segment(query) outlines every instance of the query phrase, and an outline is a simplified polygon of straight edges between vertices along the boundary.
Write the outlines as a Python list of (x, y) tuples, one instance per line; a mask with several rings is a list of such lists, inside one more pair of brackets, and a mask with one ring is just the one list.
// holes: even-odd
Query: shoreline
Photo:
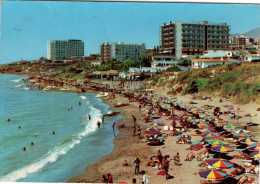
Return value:
[[(140, 180), (140, 175), (134, 175), (134, 166), (133, 162), (137, 155), (141, 160), (140, 172), (144, 167), (148, 176), (154, 176), (150, 179), (150, 183), (172, 183), (173, 181), (179, 183), (198, 183), (200, 178), (198, 175), (192, 174), (198, 172), (197, 164), (195, 165), (184, 164), (182, 168), (178, 168), (177, 166), (173, 166), (169, 172), (176, 179), (165, 181), (165, 177), (154, 177), (159, 170), (152, 168), (147, 168), (146, 164), (148, 161), (147, 155), (155, 155), (157, 150), (161, 149), (163, 153), (169, 154), (172, 156), (178, 152), (180, 153), (182, 161), (187, 153), (186, 146), (185, 144), (181, 145), (175, 143), (175, 137), (168, 137), (165, 142), (165, 145), (161, 146), (148, 146), (141, 141), (143, 140), (132, 136), (133, 130), (133, 120), (131, 116), (133, 113), (137, 119), (137, 125), (140, 125), (142, 130), (142, 136), (144, 129), (148, 124), (141, 120), (144, 114), (138, 110), (139, 102), (131, 102), (129, 106), (117, 108), (113, 107), (113, 104), (125, 102), (128, 99), (119, 94), (116, 94), (116, 98), (108, 100), (101, 100), (106, 104), (110, 106), (109, 110), (116, 111), (122, 110), (120, 114), (123, 117), (118, 121), (117, 125), (125, 124), (126, 128), (118, 129), (119, 132), (117, 136), (113, 141), (114, 147), (111, 153), (100, 158), (96, 163), (86, 166), (85, 172), (68, 180), (67, 183), (100, 183), (102, 175), (107, 173), (111, 173), (114, 179), (114, 182), (124, 182), (131, 183), (133, 178)], [(184, 96), (176, 96), (177, 98), (185, 101), (189, 100), (189, 94)], [(190, 176), (189, 182), (185, 181), (185, 170), (190, 172), (189, 178)], [(98, 94), (98, 91), (90, 90), (86, 92), (82, 92), (79, 94), (90, 93)], [(124, 159), (128, 161), (129, 167), (122, 167)], [(208, 102), (205, 101), (199, 101), (197, 105), (202, 105)], [(50, 90), (50, 91), (69, 92), (78, 92), (74, 91)], [(161, 117), (163, 121), (169, 123), (165, 117)], [(198, 137), (193, 137), (193, 142)], [(190, 133), (194, 133), (194, 129), (192, 129)], [(227, 105), (223, 101), (223, 105)], [(32, 86), (33, 87), (39, 88), (36, 86)], [(160, 95), (159, 91), (156, 92)], [(171, 95), (165, 95), (169, 97)], [(220, 107), (224, 110), (222, 106)]]

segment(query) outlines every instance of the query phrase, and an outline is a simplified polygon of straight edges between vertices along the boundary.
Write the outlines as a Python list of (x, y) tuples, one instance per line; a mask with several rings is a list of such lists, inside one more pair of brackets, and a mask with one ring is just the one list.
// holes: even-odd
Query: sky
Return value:
[(28, 1), (24, 2), (14, 1), (2, 1), (1, 16), (0, 60), (0, 64), (8, 63), (21, 60), (34, 60), (43, 57), (47, 57), (47, 40), (56, 40), (81, 39), (85, 44), (85, 55), (92, 53), (100, 53), (100, 44), (110, 42), (123, 42), (129, 44), (140, 44), (145, 43), (147, 48), (152, 48), (159, 44), (159, 27), (165, 22), (176, 21), (189, 22), (193, 23), (205, 20), (214, 23), (220, 23), (225, 22), (230, 25), (231, 33), (244, 33), (252, 29), (260, 27), (260, 5), (224, 4), (162, 3), (136, 3), (104, 2), (34, 2)]

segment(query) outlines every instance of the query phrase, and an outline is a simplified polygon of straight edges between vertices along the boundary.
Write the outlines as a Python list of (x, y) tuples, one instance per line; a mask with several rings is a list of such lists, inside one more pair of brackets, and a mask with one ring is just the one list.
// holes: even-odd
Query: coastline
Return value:
[[(183, 144), (175, 144), (176, 138), (174, 137), (168, 137), (165, 142), (165, 145), (161, 146), (147, 146), (142, 140), (132, 136), (133, 130), (133, 120), (131, 116), (135, 115), (137, 119), (137, 125), (140, 125), (142, 130), (142, 135), (145, 128), (149, 125), (142, 120), (143, 112), (139, 112), (138, 106), (139, 102), (131, 102), (129, 106), (117, 108), (113, 107), (113, 104), (127, 102), (127, 98), (122, 97), (120, 94), (116, 94), (116, 98), (108, 100), (103, 100), (104, 103), (110, 106), (109, 110), (116, 111), (121, 111), (120, 115), (123, 117), (118, 121), (117, 125), (125, 124), (126, 128), (119, 129), (117, 136), (113, 141), (114, 147), (111, 153), (100, 158), (97, 162), (86, 167), (85, 172), (68, 180), (67, 183), (100, 183), (102, 175), (107, 173), (111, 173), (114, 179), (114, 182), (124, 182), (131, 183), (133, 178), (140, 180), (140, 175), (134, 175), (134, 160), (137, 156), (141, 159), (140, 171), (145, 170), (148, 176), (152, 176), (149, 181), (152, 183), (172, 183), (173, 180), (167, 180), (166, 182), (164, 177), (154, 177), (159, 170), (152, 168), (145, 166), (149, 159), (147, 157), (155, 155), (158, 149), (162, 150), (163, 154), (168, 154), (172, 156), (179, 152), (181, 156), (181, 160), (183, 160), (189, 151), (186, 151), (187, 145)], [(193, 164), (185, 163), (180, 167), (175, 166), (171, 163), (169, 174), (175, 177), (174, 178), (174, 182), (181, 183), (198, 183), (200, 178), (196, 175), (192, 173), (198, 173), (198, 166)], [(178, 99), (186, 102), (190, 101), (189, 96), (177, 96)], [(198, 105), (203, 105), (207, 104), (207, 101), (198, 100), (192, 100), (198, 102)], [(210, 105), (219, 106), (217, 97), (216, 97)], [(79, 94), (90, 93), (98, 94), (98, 91), (90, 90), (86, 91)], [(79, 92), (76, 90), (65, 91), (52, 89), (49, 91), (70, 92)], [(161, 117), (166, 124), (170, 125), (170, 121), (167, 120), (166, 117)], [(130, 166), (126, 167), (122, 166), (125, 159)], [(189, 180), (185, 180), (186, 175), (186, 171), (190, 173)], [(248, 112), (247, 106), (241, 106), (240, 107)], [(195, 131), (192, 128), (189, 133), (194, 135)], [(231, 104), (233, 103), (227, 101), (222, 103), (221, 106), (227, 103)], [(192, 137), (192, 141), (196, 141), (198, 137)], [(32, 87), (39, 88), (40, 85), (32, 85)], [(161, 91), (157, 91), (157, 94), (162, 95)], [(31, 82), (29, 80), (25, 82)], [(43, 84), (44, 87), (47, 84)]]

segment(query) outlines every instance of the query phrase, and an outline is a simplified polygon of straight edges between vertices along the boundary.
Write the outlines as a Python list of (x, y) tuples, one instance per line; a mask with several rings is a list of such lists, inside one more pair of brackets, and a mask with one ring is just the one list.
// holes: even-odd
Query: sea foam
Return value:
[(19, 79), (11, 80), (12, 82), (16, 82), (16, 83), (20, 82), (23, 78)]
[(23, 167), (19, 169), (7, 174), (1, 178), (0, 179), (1, 183), (2, 181), (9, 182), (14, 182), (25, 177), (30, 174), (38, 171), (44, 167), (48, 164), (55, 162), (59, 157), (65, 154), (76, 145), (80, 143), (82, 138), (88, 135), (93, 132), (97, 129), (97, 120), (101, 121), (102, 114), (100, 110), (95, 108), (95, 107), (91, 106), (91, 109), (89, 113), (93, 115), (90, 121), (88, 121), (88, 117), (86, 113), (84, 117), (85, 122), (84, 122), (86, 125), (83, 130), (74, 136), (74, 138), (69, 142), (59, 145), (55, 147), (46, 154), (29, 165)]

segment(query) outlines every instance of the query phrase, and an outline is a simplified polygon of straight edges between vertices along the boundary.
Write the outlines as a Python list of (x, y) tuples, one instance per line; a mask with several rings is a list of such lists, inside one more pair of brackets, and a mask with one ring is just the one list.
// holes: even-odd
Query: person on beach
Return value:
[(180, 157), (178, 152), (176, 156), (174, 156), (175, 163), (174, 161), (175, 165), (179, 166), (180, 164)]
[(145, 171), (142, 171), (142, 184), (148, 184), (148, 179), (146, 175), (145, 176)]
[(101, 183), (108, 183), (108, 181), (105, 175), (103, 175), (101, 181)]
[(98, 119), (97, 124), (98, 128), (100, 128), (100, 121)]
[(137, 184), (136, 181), (135, 177), (134, 179), (133, 177), (132, 184)]
[(89, 120), (91, 120), (91, 117), (89, 113), (88, 118), (89, 116)]
[(141, 129), (139, 125), (138, 128), (138, 138), (141, 139)]
[(168, 175), (169, 165), (169, 161), (167, 160), (168, 156), (164, 156), (163, 165), (163, 169), (165, 170), (166, 180), (168, 179)]
[(160, 165), (163, 166), (162, 160), (163, 162), (163, 157), (161, 152), (159, 149), (157, 152), (157, 156), (156, 156), (158, 160), (158, 171), (160, 169)]
[(31, 142), (31, 146), (34, 146), (34, 144), (35, 143)]
[(113, 130), (114, 131), (115, 131), (115, 127), (116, 123), (115, 121), (112, 126)]
[(141, 104), (139, 104), (139, 112), (141, 112)]
[(133, 130), (133, 137), (137, 136), (136, 135), (136, 127), (134, 125)]
[(147, 166), (155, 167), (155, 160), (154, 162), (153, 157), (150, 157), (150, 159), (148, 163), (147, 162)]
[(136, 118), (133, 114), (132, 117), (134, 122), (134, 126), (136, 126)]
[(123, 166), (128, 166), (127, 160), (124, 160)]
[(109, 173), (107, 173), (107, 177), (108, 183), (112, 183), (111, 184), (113, 183), (113, 179), (111, 174)]
[(139, 158), (137, 157), (134, 161), (135, 167), (135, 171), (134, 169), (135, 174), (139, 174), (139, 170), (140, 162), (141, 162)]
[(24, 147), (22, 151), (27, 151), (25, 147)]

